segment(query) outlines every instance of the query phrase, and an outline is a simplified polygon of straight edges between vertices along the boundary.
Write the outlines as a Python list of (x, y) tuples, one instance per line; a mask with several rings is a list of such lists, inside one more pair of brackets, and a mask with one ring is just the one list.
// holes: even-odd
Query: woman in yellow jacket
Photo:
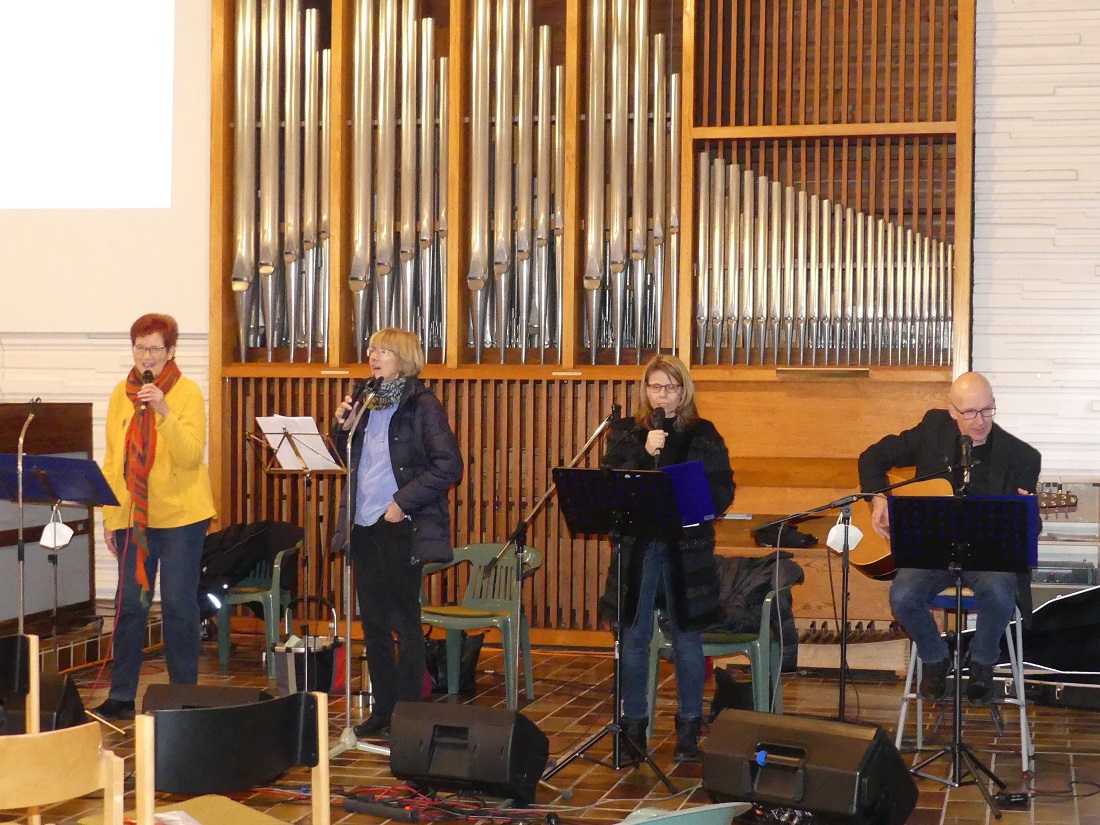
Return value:
[(107, 719), (132, 718), (142, 659), (147, 616), (159, 566), (163, 631), (170, 682), (195, 685), (201, 642), (197, 594), (204, 537), (215, 512), (205, 457), (206, 413), (202, 392), (194, 382), (182, 375), (174, 359), (179, 327), (171, 316), (147, 313), (131, 325), (134, 367), (111, 395), (107, 417), (104, 473), (121, 505), (103, 508), (106, 545), (120, 563), (113, 648), (114, 656), (109, 697), (94, 711)]

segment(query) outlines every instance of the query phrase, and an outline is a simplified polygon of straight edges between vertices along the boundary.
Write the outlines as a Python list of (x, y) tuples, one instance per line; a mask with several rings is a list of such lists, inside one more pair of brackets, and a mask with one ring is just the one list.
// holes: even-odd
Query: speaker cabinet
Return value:
[(765, 810), (793, 810), (811, 813), (818, 822), (851, 825), (902, 825), (916, 804), (918, 790), (902, 758), (887, 735), (877, 726), (739, 710), (722, 711), (713, 724), (704, 749), (702, 787), (714, 801), (740, 801), (753, 803)]
[(178, 710), (196, 708), (223, 707), (254, 703), (274, 698), (267, 691), (257, 688), (202, 685), (159, 684), (152, 684), (146, 689), (142, 703), (142, 712), (147, 713), (160, 710)]
[(390, 770), (396, 778), (435, 790), (484, 794), (513, 800), (523, 806), (534, 800), (549, 754), (549, 740), (528, 718), (506, 709), (416, 702), (399, 702), (391, 721)]
[[(40, 730), (47, 731), (76, 726), (88, 721), (81, 698), (73, 681), (66, 675), (44, 672), (40, 676)], [(25, 708), (26, 694), (0, 691), (0, 734), (22, 734), (26, 732)]]

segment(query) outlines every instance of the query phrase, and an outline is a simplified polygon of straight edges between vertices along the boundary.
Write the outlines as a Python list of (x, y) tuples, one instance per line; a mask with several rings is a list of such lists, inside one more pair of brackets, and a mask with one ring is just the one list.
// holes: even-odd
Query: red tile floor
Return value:
[[(1086, 710), (1031, 706), (1029, 712), (1035, 740), (1035, 774), (1030, 783), (1021, 775), (1015, 709), (1005, 707), (1005, 733), (997, 737), (988, 712), (968, 709), (964, 721), (965, 737), (982, 760), (1014, 790), (1032, 790), (1036, 796), (1024, 807), (1005, 810), (1003, 822), (1100, 825), (1100, 715)], [(673, 670), (663, 663), (653, 749), (654, 760), (681, 792), (672, 796), (648, 767), (614, 769), (582, 759), (574, 760), (541, 789), (533, 806), (541, 817), (552, 810), (562, 822), (614, 823), (638, 808), (678, 809), (711, 801), (701, 787), (701, 764), (673, 764), (675, 692)], [(539, 649), (534, 652), (535, 701), (520, 697), (520, 710), (549, 738), (551, 760), (562, 759), (611, 720), (613, 667), (608, 651)], [(985, 823), (993, 818), (974, 785), (953, 789), (929, 780), (919, 780), (919, 800), (907, 820), (912, 823)], [(342, 810), (339, 792), (395, 784), (386, 757), (354, 751), (332, 759), (333, 823), (379, 823), (377, 817)], [(847, 689), (846, 720), (876, 723), (893, 735), (902, 688), (897, 679), (862, 676)], [(205, 645), (199, 683), (251, 687), (269, 685), (255, 637), (237, 637), (229, 672), (219, 672), (215, 643)], [(838, 685), (828, 673), (803, 672), (783, 676), (784, 712), (837, 718)], [(259, 789), (241, 799), (288, 822), (309, 823), (309, 802), (293, 797), (309, 782), (306, 769), (290, 773), (270, 789)], [(439, 702), (460, 701), (488, 707), (505, 707), (500, 648), (485, 647), (480, 658), (477, 693), (471, 697), (438, 697)], [(91, 708), (107, 696), (105, 687), (96, 685), (97, 667), (72, 671), (86, 706)], [(45, 822), (71, 823), (95, 807), (94, 800), (81, 800), (47, 810)], [(132, 770), (132, 721), (119, 734), (104, 728), (106, 745), (127, 758), (127, 771)], [(168, 681), (162, 656), (154, 651), (146, 659), (139, 696), (149, 684)], [(331, 738), (335, 743), (346, 721), (343, 696), (330, 699)], [(609, 736), (589, 751), (589, 755), (610, 759)], [(950, 735), (949, 718), (930, 739)], [(365, 716), (353, 698), (352, 724)], [(926, 724), (933, 724), (936, 710), (926, 712)]]

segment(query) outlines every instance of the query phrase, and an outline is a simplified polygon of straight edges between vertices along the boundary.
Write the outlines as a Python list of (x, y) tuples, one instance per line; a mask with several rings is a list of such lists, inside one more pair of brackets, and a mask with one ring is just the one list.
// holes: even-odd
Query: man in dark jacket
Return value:
[[(888, 486), (887, 473), (891, 468), (915, 466), (917, 478), (939, 474), (950, 480), (957, 491), (977, 495), (1034, 494), (1042, 464), (1039, 452), (993, 423), (995, 400), (988, 379), (972, 371), (957, 378), (949, 390), (949, 409), (930, 409), (916, 427), (882, 439), (859, 456), (861, 490), (871, 493)], [(946, 681), (950, 665), (947, 648), (928, 606), (933, 597), (955, 581), (948, 571), (901, 568), (890, 588), (890, 602), (895, 616), (915, 644), (924, 669), (919, 691), (926, 700), (944, 699), (947, 691)], [(977, 605), (977, 624), (970, 648), (970, 677), (966, 695), (973, 705), (987, 705), (993, 697), (993, 667), (999, 655), (1000, 637), (1012, 616), (1019, 586), (1030, 587), (1026, 577), (1022, 583), (1015, 574), (989, 571), (965, 571), (962, 583), (974, 591)], [(886, 495), (878, 494), (872, 500), (872, 523), (875, 531), (889, 540), (889, 518)], [(972, 440), (970, 470), (965, 475), (961, 466), (962, 442), (967, 437)]]

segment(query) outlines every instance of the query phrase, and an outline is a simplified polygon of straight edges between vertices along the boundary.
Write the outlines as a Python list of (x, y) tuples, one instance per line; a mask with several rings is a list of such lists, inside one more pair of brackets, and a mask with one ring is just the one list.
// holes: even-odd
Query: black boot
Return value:
[(638, 718), (630, 718), (625, 716), (620, 718), (620, 747), (622, 754), (636, 766), (640, 764), (643, 758), (648, 752), (647, 748), (648, 744), (647, 738), (649, 721), (648, 717)]
[(676, 742), (673, 761), (678, 763), (698, 760), (699, 756), (698, 740), (701, 730), (701, 717), (687, 719), (677, 716), (675, 721), (676, 733)]

